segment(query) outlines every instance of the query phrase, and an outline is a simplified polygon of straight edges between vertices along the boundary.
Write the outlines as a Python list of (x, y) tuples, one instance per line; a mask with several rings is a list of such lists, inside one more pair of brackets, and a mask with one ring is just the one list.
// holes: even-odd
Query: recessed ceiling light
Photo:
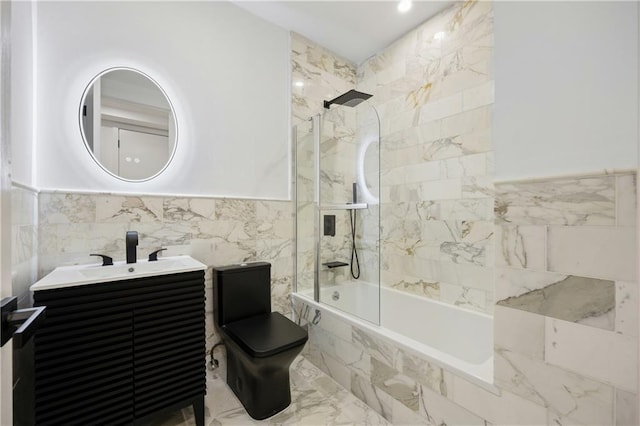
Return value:
[(297, 81), (293, 84), (297, 87), (302, 87), (304, 86), (304, 82), (302, 81)]
[(445, 33), (444, 31), (440, 31), (440, 32), (435, 33), (433, 37), (436, 40), (441, 40), (445, 37)]
[(410, 0), (400, 0), (397, 7), (399, 12), (404, 13), (410, 10), (412, 6), (412, 1)]

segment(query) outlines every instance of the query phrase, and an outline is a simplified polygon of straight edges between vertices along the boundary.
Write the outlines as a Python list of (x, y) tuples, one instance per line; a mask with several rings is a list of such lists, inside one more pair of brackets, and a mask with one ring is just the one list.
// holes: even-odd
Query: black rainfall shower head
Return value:
[(336, 104), (354, 107), (364, 101), (372, 97), (372, 95), (354, 90), (353, 89), (329, 101), (324, 101), (324, 108), (329, 109), (331, 104)]

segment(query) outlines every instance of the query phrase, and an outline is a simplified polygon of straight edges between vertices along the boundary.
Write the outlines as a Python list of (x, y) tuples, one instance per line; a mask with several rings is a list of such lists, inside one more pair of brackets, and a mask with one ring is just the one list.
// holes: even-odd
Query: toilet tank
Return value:
[(271, 283), (270, 272), (271, 264), (266, 262), (256, 262), (252, 263), (245, 263), (213, 268), (214, 303), (216, 324), (219, 326), (242, 319), (271, 312)]

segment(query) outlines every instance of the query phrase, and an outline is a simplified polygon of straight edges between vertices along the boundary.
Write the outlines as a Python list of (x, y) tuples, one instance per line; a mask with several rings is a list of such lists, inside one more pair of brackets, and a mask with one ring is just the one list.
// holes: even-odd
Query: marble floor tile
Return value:
[[(300, 355), (291, 365), (291, 385), (292, 403), (288, 408), (270, 418), (260, 421), (254, 420), (247, 414), (242, 405), (220, 376), (211, 371), (207, 371), (207, 393), (205, 401), (205, 424), (209, 426), (230, 425), (252, 425), (256, 424), (279, 425), (389, 425), (389, 422)], [(191, 407), (179, 411), (158, 417), (149, 422), (147, 426), (195, 426), (193, 411)]]

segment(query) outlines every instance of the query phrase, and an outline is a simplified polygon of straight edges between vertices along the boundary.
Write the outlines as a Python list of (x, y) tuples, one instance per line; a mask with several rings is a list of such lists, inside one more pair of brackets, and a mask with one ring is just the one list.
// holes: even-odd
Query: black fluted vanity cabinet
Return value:
[(197, 423), (204, 424), (205, 366), (205, 316), (204, 271), (182, 273), (34, 292), (34, 306), (47, 305), (47, 320), (34, 337), (34, 424), (90, 425), (143, 423), (160, 411), (176, 410), (193, 404)]

